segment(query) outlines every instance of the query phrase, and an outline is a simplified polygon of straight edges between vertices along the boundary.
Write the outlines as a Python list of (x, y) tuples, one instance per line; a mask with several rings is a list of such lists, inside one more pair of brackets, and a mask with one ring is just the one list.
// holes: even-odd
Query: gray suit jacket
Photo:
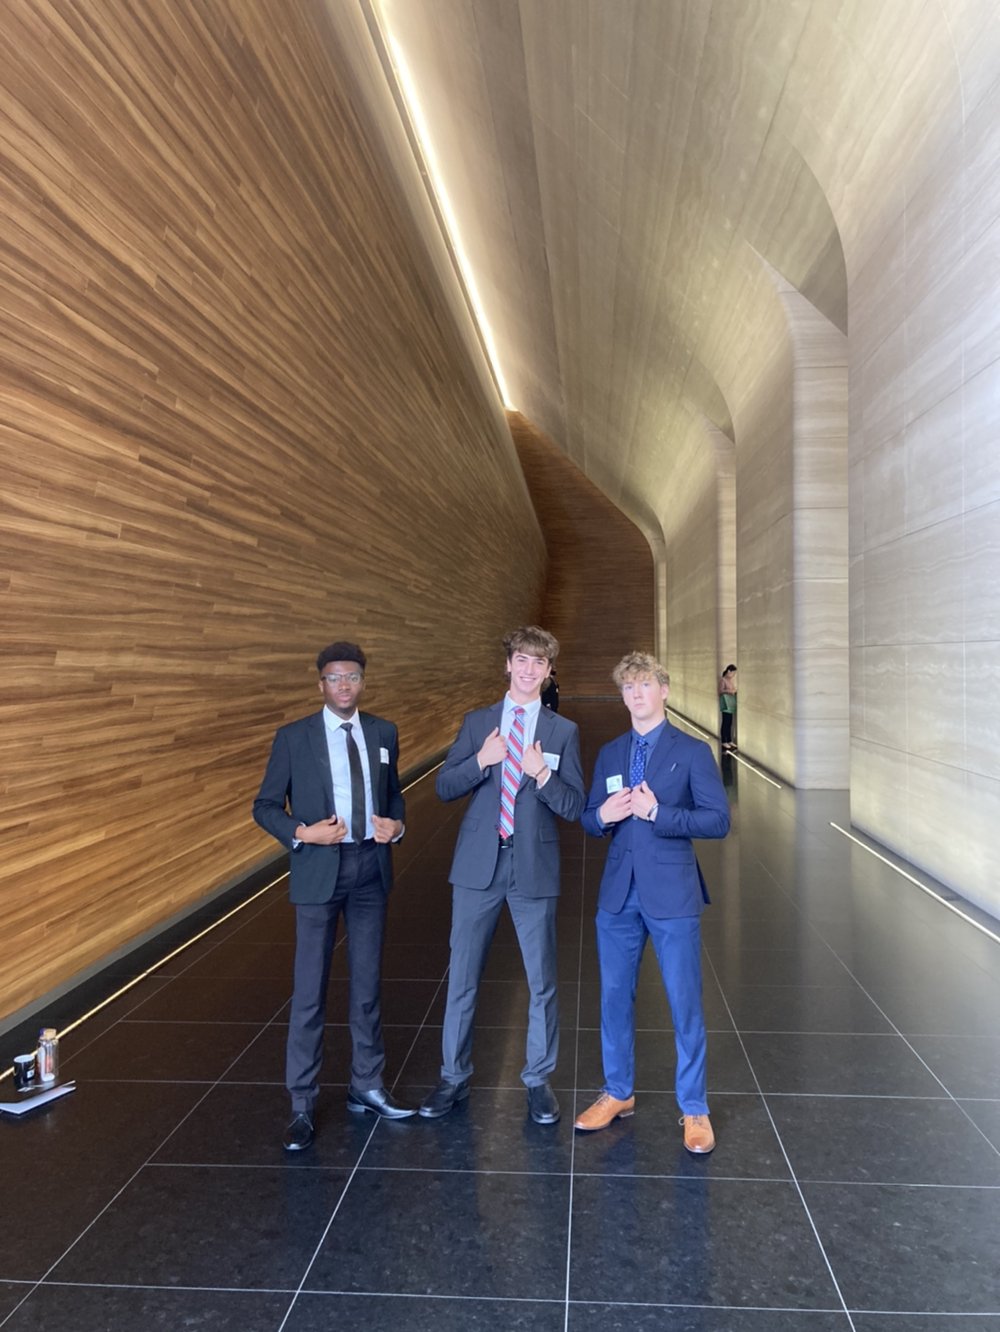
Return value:
[[(318, 904), (330, 901), (337, 880), (340, 856), (339, 847), (303, 844), (293, 849), (294, 830), (300, 823), (310, 824), (336, 814), (323, 711), (278, 728), (262, 783), (253, 807), (253, 818), (290, 851), (290, 898), (293, 903)], [(375, 815), (403, 820), (404, 804), (398, 773), (398, 738), (395, 724), (369, 714), (358, 714), (368, 755)], [(377, 845), (382, 881), (387, 893), (392, 883), (392, 858), (389, 844)]]
[[(577, 725), (542, 707), (534, 734), (544, 753), (555, 757), (550, 778), (540, 789), (533, 779), (524, 775), (515, 802), (514, 845), (514, 873), (518, 890), (532, 897), (551, 897), (559, 894), (559, 835), (555, 816), (574, 822), (581, 814), (585, 798)], [(460, 827), (449, 879), (456, 886), (485, 890), (494, 877), (499, 850), (498, 825), (502, 763), (480, 771), (476, 755), (490, 732), (501, 725), (502, 703), (466, 714), (457, 737), (436, 777), (436, 792), (442, 800), (448, 801), (472, 795)]]

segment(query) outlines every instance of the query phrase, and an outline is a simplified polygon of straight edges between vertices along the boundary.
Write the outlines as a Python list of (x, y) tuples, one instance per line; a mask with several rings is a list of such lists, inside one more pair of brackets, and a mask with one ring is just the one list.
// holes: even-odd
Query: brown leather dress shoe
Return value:
[(574, 1128), (581, 1131), (590, 1132), (606, 1128), (617, 1118), (630, 1117), (634, 1112), (635, 1100), (633, 1096), (622, 1101), (603, 1091), (596, 1101), (575, 1120)]
[(684, 1145), (688, 1152), (697, 1155), (705, 1155), (712, 1152), (715, 1146), (715, 1139), (708, 1115), (683, 1115), (679, 1122), (684, 1127)]

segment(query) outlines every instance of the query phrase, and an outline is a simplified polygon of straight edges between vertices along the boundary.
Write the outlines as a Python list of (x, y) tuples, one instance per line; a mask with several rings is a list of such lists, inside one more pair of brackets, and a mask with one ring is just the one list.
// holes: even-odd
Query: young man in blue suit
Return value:
[(364, 689), (366, 656), (357, 644), (336, 641), (316, 658), (323, 709), (277, 730), (267, 768), (253, 810), (255, 821), (290, 851), (290, 898), (296, 909), (296, 951), (286, 1059), (286, 1080), (293, 1112), (282, 1142), (288, 1152), (311, 1146), (323, 1043), (327, 988), (338, 917), (344, 914), (350, 974), (349, 1017), (353, 1055), (347, 1109), (394, 1119), (416, 1115), (416, 1107), (399, 1104), (383, 1087), (385, 1057), (380, 1004), (381, 962), (387, 899), (392, 883), (391, 845), (403, 835), (404, 802), (399, 781), (397, 728), (393, 723), (357, 710)]
[(710, 747), (671, 726), (664, 717), (670, 676), (648, 653), (631, 653), (618, 664), (612, 675), (632, 719), (632, 729), (601, 749), (582, 823), (588, 834), (611, 838), (599, 893), (596, 922), (601, 980), (601, 1030), (605, 1085), (600, 1097), (575, 1121), (575, 1129), (592, 1132), (634, 1112), (634, 1005), (640, 964), (647, 938), (652, 938), (672, 1014), (677, 1055), (676, 1094), (682, 1115), (685, 1147), (694, 1154), (708, 1154), (716, 1146), (708, 1109), (706, 1085), (706, 1039), (701, 997), (700, 916), (708, 896), (690, 839), (725, 838), (730, 826), (728, 800)]
[(559, 650), (554, 636), (535, 625), (515, 630), (504, 639), (510, 690), (500, 703), (467, 714), (435, 782), (438, 796), (446, 801), (470, 797), (459, 832), (450, 875), (453, 891), (451, 952), (440, 1083), (420, 1107), (420, 1115), (436, 1119), (469, 1095), (474, 1017), (480, 981), (499, 916), (506, 902), (514, 922), (530, 991), (526, 1059), (521, 1077), (528, 1090), (528, 1112), (535, 1123), (552, 1124), (560, 1118), (559, 1104), (548, 1082), (558, 1056), (555, 919), (559, 884), (559, 836), (556, 817), (575, 822), (584, 806), (584, 789), (576, 724), (541, 706), (540, 692)]

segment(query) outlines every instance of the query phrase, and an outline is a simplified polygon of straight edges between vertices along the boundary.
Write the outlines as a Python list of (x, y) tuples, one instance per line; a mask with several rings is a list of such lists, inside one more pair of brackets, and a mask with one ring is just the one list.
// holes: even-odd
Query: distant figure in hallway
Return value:
[(556, 668), (552, 665), (548, 679), (542, 689), (540, 697), (542, 706), (554, 712), (559, 712), (559, 687)]
[(601, 987), (601, 1035), (605, 1085), (599, 1097), (574, 1123), (579, 1131), (596, 1131), (635, 1111), (634, 1009), (640, 965), (647, 938), (652, 937), (673, 1019), (677, 1057), (676, 1092), (687, 1151), (701, 1156), (716, 1146), (707, 1104), (706, 1041), (701, 989), (700, 915), (709, 898), (691, 840), (725, 838), (730, 826), (729, 806), (710, 746), (676, 729), (664, 718), (670, 675), (649, 653), (631, 653), (618, 662), (612, 677), (633, 720), (631, 729), (601, 749), (582, 822), (588, 834), (612, 838), (600, 886), (596, 919)]
[(731, 751), (736, 749), (736, 744), (733, 738), (733, 731), (737, 708), (737, 668), (735, 664), (730, 664), (725, 669), (720, 679), (718, 688), (721, 717), (721, 742), (723, 751)]
[(541, 705), (540, 692), (559, 650), (556, 638), (536, 625), (513, 630), (503, 641), (510, 687), (502, 702), (468, 713), (437, 777), (436, 792), (445, 801), (471, 796), (460, 827), (450, 875), (453, 888), (450, 967), (442, 1043), (441, 1081), (420, 1107), (421, 1116), (437, 1119), (469, 1096), (474, 1021), (481, 977), (500, 914), (506, 902), (515, 926), (530, 993), (525, 1065), (521, 1077), (528, 1090), (528, 1114), (538, 1124), (553, 1124), (560, 1118), (559, 1105), (549, 1083), (558, 1055), (558, 1027), (555, 920), (559, 885), (559, 839), (556, 816), (575, 822), (583, 809), (584, 791), (577, 726)]
[(312, 1145), (323, 1043), (328, 982), (338, 917), (344, 913), (350, 974), (348, 1015), (353, 1051), (347, 1109), (394, 1119), (416, 1115), (416, 1108), (397, 1103), (382, 1085), (385, 1056), (381, 1022), (381, 966), (387, 899), (392, 883), (391, 844), (403, 837), (404, 802), (398, 774), (398, 730), (393, 723), (357, 710), (365, 682), (366, 656), (358, 645), (340, 641), (325, 648), (317, 658), (322, 710), (278, 729), (253, 811), (255, 821), (290, 851), (290, 897), (296, 911), (296, 951), (286, 1059), (286, 1081), (293, 1113), (282, 1142), (287, 1151), (300, 1151)]

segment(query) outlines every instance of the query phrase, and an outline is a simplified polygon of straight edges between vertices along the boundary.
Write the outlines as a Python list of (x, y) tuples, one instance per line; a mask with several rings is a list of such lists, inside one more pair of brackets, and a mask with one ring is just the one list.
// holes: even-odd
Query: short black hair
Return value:
[(737, 666), (734, 664), (730, 664), (726, 666), (723, 674), (728, 674), (737, 671)]
[(366, 657), (362, 649), (356, 644), (344, 641), (337, 641), (327, 646), (318, 654), (316, 663), (317, 671), (322, 672), (325, 666), (331, 662), (338, 661), (353, 662), (357, 663), (364, 674), (366, 666)]

